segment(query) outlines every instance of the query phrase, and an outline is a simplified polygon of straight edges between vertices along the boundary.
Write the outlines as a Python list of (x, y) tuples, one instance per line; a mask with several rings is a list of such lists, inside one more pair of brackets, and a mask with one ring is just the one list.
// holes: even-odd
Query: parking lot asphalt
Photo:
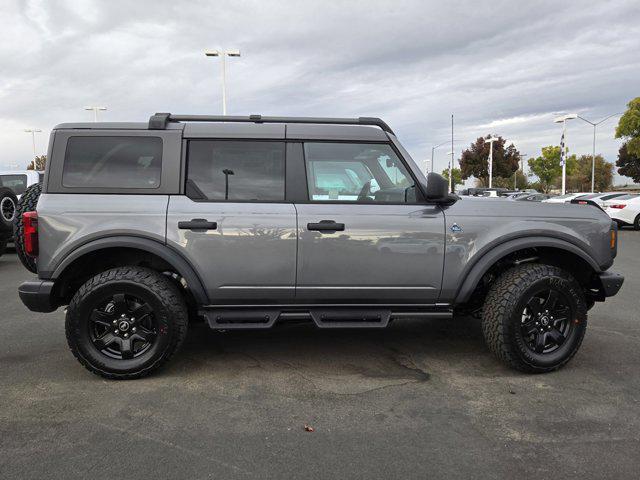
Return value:
[[(543, 375), (526, 375), (509, 370), (492, 357), (484, 345), (479, 323), (473, 319), (396, 321), (387, 331), (323, 331), (304, 324), (284, 325), (267, 332), (214, 333), (203, 325), (193, 326), (183, 350), (165, 368), (150, 378), (134, 381), (106, 381), (81, 368), (66, 347), (63, 310), (46, 315), (30, 313), (18, 299), (16, 286), (30, 275), (11, 252), (0, 258), (0, 479), (227, 478), (639, 478), (640, 457), (640, 232), (622, 231), (615, 269), (627, 277), (620, 295), (591, 309), (587, 336), (577, 356), (562, 371)], [(315, 432), (304, 431), (305, 424), (312, 426)]]

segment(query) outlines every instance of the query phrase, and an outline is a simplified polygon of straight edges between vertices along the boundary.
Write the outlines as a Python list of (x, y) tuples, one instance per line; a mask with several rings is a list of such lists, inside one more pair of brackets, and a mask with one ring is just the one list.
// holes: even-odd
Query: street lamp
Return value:
[(233, 57), (240, 57), (241, 55), (239, 50), (205, 50), (205, 56), (210, 57), (220, 57), (221, 61), (222, 92), (222, 103), (223, 115), (226, 115), (226, 65), (225, 58), (226, 56)]
[(493, 158), (493, 142), (498, 141), (498, 138), (493, 137), (489, 137), (491, 138), (485, 139), (485, 144), (487, 141), (490, 145), (489, 160), (489, 184), (488, 188), (492, 188), (492, 174), (493, 166), (492, 168)]
[(452, 173), (454, 158), (454, 152), (452, 149), (451, 151), (446, 154), (451, 156), (451, 157), (449, 165), (449, 192), (452, 192)]
[(595, 179), (595, 163), (596, 141), (596, 127), (600, 124), (613, 117), (622, 114), (623, 112), (612, 114), (595, 123), (588, 120), (583, 117), (578, 115), (577, 118), (578, 118), (593, 126), (593, 139), (592, 162), (591, 187), (591, 192), (594, 193)]
[(563, 127), (561, 143), (561, 153), (562, 175), (562, 189), (561, 193), (563, 196), (566, 192), (566, 146), (565, 148), (566, 140), (566, 121), (578, 118), (578, 115), (574, 113), (570, 114), (566, 114), (558, 117), (553, 121), (556, 123), (562, 123)]
[(106, 107), (100, 106), (85, 106), (84, 109), (88, 111), (93, 111), (94, 113), (94, 122), (98, 122), (98, 111), (106, 111), (107, 109)]
[(435, 171), (434, 166), (434, 155), (435, 149), (439, 148), (440, 147), (449, 143), (449, 141), (447, 141), (432, 147), (431, 164), (431, 172), (433, 172)]
[(24, 129), (24, 132), (29, 133), (31, 133), (32, 139), (33, 151), (33, 155), (35, 159), (36, 156), (35, 137), (35, 133), (39, 133), (43, 130), (32, 128), (30, 129)]

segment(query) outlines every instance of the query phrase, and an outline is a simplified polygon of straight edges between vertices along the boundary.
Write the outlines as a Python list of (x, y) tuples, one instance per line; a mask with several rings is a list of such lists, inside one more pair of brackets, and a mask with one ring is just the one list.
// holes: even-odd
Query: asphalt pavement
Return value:
[(577, 356), (560, 372), (531, 376), (511, 371), (491, 356), (484, 344), (479, 323), (473, 319), (397, 321), (385, 331), (324, 331), (305, 324), (280, 326), (270, 331), (216, 333), (199, 324), (192, 328), (183, 350), (161, 371), (148, 378), (134, 381), (106, 381), (84, 370), (68, 350), (64, 333), (64, 311), (38, 315), (27, 310), (18, 299), (17, 285), (31, 276), (11, 252), (0, 258), (0, 479), (67, 479), (162, 478), (214, 479), (361, 478), (372, 479), (455, 478), (639, 478), (640, 466), (640, 232), (625, 230), (620, 235), (619, 255), (613, 268), (627, 277), (619, 295), (591, 309), (587, 335)]

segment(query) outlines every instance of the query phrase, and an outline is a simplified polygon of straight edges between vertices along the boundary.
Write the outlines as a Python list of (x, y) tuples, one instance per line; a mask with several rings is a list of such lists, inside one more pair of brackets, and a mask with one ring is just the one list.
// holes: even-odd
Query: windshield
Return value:
[(17, 195), (22, 195), (26, 189), (27, 185), (27, 176), (23, 174), (12, 174), (8, 175), (0, 175), (0, 186), (9, 188)]

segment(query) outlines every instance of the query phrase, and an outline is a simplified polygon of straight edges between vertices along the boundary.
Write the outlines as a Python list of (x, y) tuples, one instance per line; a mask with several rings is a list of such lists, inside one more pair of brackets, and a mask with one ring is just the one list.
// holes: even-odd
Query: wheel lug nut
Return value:
[(126, 334), (125, 332), (124, 337), (127, 338), (128, 336), (127, 332)]
[(133, 327), (132, 330), (132, 332), (136, 332), (136, 327)]
[(113, 320), (113, 322), (112, 322), (114, 325), (117, 324), (117, 320)]

